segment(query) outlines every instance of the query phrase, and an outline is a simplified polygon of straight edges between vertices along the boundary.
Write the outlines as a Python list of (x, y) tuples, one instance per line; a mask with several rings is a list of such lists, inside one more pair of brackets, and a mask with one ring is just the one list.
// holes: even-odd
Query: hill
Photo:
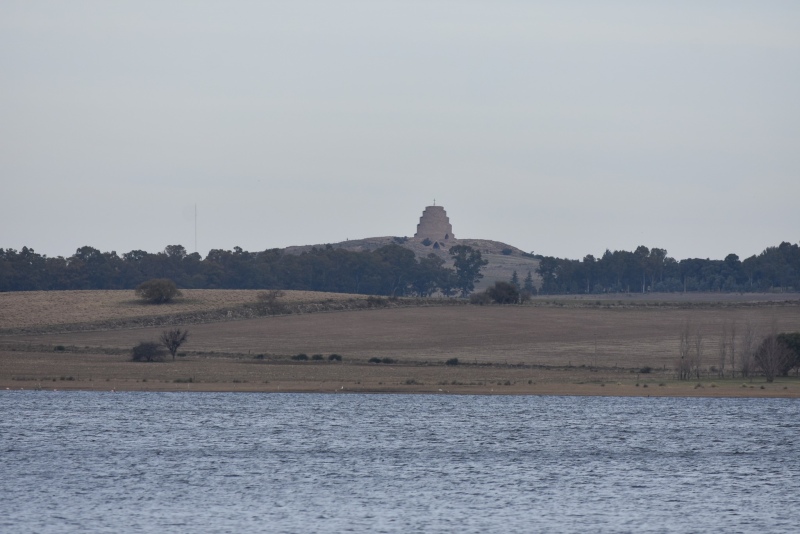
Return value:
[(432, 241), (429, 238), (386, 236), (366, 238), (335, 243), (286, 247), (283, 251), (290, 254), (298, 254), (309, 251), (314, 248), (324, 248), (328, 246), (339, 249), (357, 252), (373, 251), (391, 244), (397, 244), (414, 252), (417, 257), (424, 257), (432, 253), (444, 259), (452, 267), (452, 260), (448, 249), (455, 245), (466, 245), (480, 251), (483, 258), (489, 262), (483, 270), (484, 277), (476, 286), (476, 290), (481, 290), (492, 285), (497, 281), (509, 281), (515, 270), (522, 281), (530, 270), (538, 288), (541, 282), (536, 272), (540, 261), (517, 247), (498, 241), (482, 239), (454, 239), (444, 243)]

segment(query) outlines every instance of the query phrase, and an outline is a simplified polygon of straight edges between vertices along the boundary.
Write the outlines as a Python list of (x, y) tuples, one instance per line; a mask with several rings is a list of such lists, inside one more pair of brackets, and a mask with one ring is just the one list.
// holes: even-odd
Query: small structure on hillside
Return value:
[(414, 236), (416, 238), (426, 238), (436, 242), (445, 242), (455, 240), (451, 225), (443, 206), (427, 206), (424, 211), (417, 226), (417, 230)]

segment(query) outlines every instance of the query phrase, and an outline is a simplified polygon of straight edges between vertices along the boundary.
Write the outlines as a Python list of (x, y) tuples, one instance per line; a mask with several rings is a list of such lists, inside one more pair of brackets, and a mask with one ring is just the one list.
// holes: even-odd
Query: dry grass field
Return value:
[[(182, 290), (183, 296), (170, 303), (154, 306), (137, 299), (132, 290), (88, 290), (84, 291), (45, 291), (0, 293), (0, 331), (21, 328), (92, 323), (106, 323), (118, 320), (196, 313), (239, 308), (244, 305), (256, 303), (259, 291), (251, 290)], [(283, 301), (289, 303), (304, 303), (324, 301), (342, 301), (350, 299), (365, 299), (367, 296), (301, 291), (284, 291)]]
[[(685, 301), (641, 301), (610, 306), (605, 302), (538, 301), (530, 306), (470, 306), (410, 307), (279, 316), (189, 325), (190, 337), (176, 362), (130, 363), (128, 351), (136, 342), (156, 339), (163, 327), (101, 329), (86, 331), (0, 335), (0, 386), (9, 387), (295, 391), (402, 391), (472, 393), (761, 396), (799, 396), (800, 384), (794, 377), (766, 385), (763, 380), (718, 379), (712, 370), (699, 383), (674, 381), (674, 367), (680, 327), (687, 321), (704, 333), (704, 368), (718, 365), (717, 347), (723, 323), (753, 324), (764, 334), (774, 325), (781, 331), (800, 331), (800, 300), (770, 297), (727, 300), (695, 297)], [(133, 303), (130, 292), (1, 293), (3, 327), (35, 324), (34, 317), (57, 324), (105, 321), (109, 315), (122, 316), (168, 309)], [(186, 307), (231, 308), (254, 300), (254, 291), (186, 292), (186, 301), (169, 305), (169, 313), (184, 313)], [(343, 362), (314, 361), (298, 362), (289, 358), (299, 353), (343, 356)], [(287, 297), (313, 301), (354, 298), (349, 296), (287, 293)], [(391, 358), (395, 363), (367, 363), (370, 358)], [(443, 365), (449, 358), (459, 358), (459, 365)], [(12, 305), (22, 318), (10, 312)]]

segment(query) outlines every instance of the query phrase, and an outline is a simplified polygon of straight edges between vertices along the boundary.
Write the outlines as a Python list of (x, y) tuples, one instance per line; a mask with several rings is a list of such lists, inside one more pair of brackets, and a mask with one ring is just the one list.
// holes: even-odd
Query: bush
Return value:
[(309, 359), (307, 355), (303, 353), (301, 353), (291, 357), (292, 360), (299, 361), (306, 361)]
[(425, 238), (421, 243), (425, 246), (429, 246), (433, 243), (432, 242), (429, 238)]
[(152, 362), (159, 361), (163, 361), (165, 354), (160, 343), (154, 342), (141, 342), (132, 348), (132, 361)]
[(279, 315), (289, 313), (289, 308), (284, 302), (280, 302), (279, 299), (284, 296), (284, 292), (277, 290), (259, 292), (257, 296), (257, 301), (254, 307), (259, 315)]
[(382, 307), (386, 306), (388, 301), (382, 297), (374, 296), (369, 296), (366, 300), (368, 307)]
[(324, 359), (323, 355), (321, 354), (316, 354), (312, 355), (311, 359), (315, 361), (320, 361)]
[(331, 361), (342, 361), (342, 357), (340, 355), (336, 354), (332, 354), (328, 356), (328, 360)]
[(182, 295), (173, 281), (169, 279), (151, 279), (139, 285), (135, 290), (135, 295), (153, 304), (160, 304), (169, 302), (174, 298)]
[(486, 291), (482, 292), (476, 293), (471, 294), (469, 299), (471, 304), (481, 305), (485, 305), (490, 304), (492, 299)]
[(391, 364), (395, 363), (395, 360), (391, 358), (383, 358), (383, 359), (375, 357), (373, 357), (368, 360), (369, 363), (376, 363)]
[(501, 252), (502, 252), (503, 255), (511, 255), (513, 254), (513, 250), (509, 248), (503, 248)]
[(495, 302), (499, 304), (515, 304), (519, 302), (519, 291), (516, 286), (508, 282), (498, 281), (495, 285), (487, 290), (488, 296)]
[(450, 358), (452, 359), (448, 359), (444, 364), (452, 366), (460, 364), (458, 358)]
[(642, 374), (648, 374), (652, 372), (652, 368), (649, 366), (644, 366), (646, 367), (642, 367), (639, 372)]

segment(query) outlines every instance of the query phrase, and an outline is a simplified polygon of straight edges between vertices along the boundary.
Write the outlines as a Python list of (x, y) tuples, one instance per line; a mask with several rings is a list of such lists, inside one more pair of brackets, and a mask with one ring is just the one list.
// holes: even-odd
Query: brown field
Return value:
[[(170, 303), (156, 306), (147, 304), (136, 298), (132, 290), (87, 290), (83, 291), (44, 291), (0, 293), (0, 330), (50, 325), (103, 322), (141, 317), (172, 315), (238, 308), (255, 302), (259, 291), (249, 290), (182, 290), (183, 296)], [(299, 291), (284, 291), (283, 301), (294, 303), (313, 302), (329, 300), (363, 299), (367, 296)]]
[[(10, 388), (150, 389), (272, 391), (340, 391), (632, 395), (800, 396), (800, 381), (793, 377), (765, 385), (764, 378), (719, 380), (712, 369), (698, 382), (675, 381), (673, 369), (680, 327), (686, 320), (703, 330), (705, 368), (717, 365), (718, 338), (723, 323), (753, 323), (764, 334), (774, 325), (781, 331), (800, 331), (800, 300), (783, 298), (716, 299), (709, 295), (684, 301), (644, 301), (609, 306), (601, 299), (571, 305), (563, 299), (526, 306), (475, 306), (411, 307), (280, 316), (189, 325), (190, 339), (182, 348), (186, 353), (175, 362), (137, 363), (128, 361), (128, 349), (141, 340), (155, 340), (163, 328), (126, 328), (42, 334), (0, 335), (0, 386)], [(153, 313), (154, 307), (131, 302), (131, 292), (54, 292), (0, 294), (2, 329), (20, 325), (67, 324), (106, 320), (109, 315)], [(188, 306), (216, 308), (233, 307), (255, 300), (255, 291), (204, 291), (186, 292), (186, 301), (170, 305), (169, 313), (183, 313)], [(342, 363), (291, 361), (291, 354), (341, 354)], [(287, 294), (287, 298), (303, 298), (313, 301), (354, 298), (348, 295)], [(367, 364), (370, 357), (395, 359), (393, 364)], [(443, 365), (449, 358), (459, 358), (458, 366)], [(641, 374), (642, 367), (652, 367), (652, 372)]]

